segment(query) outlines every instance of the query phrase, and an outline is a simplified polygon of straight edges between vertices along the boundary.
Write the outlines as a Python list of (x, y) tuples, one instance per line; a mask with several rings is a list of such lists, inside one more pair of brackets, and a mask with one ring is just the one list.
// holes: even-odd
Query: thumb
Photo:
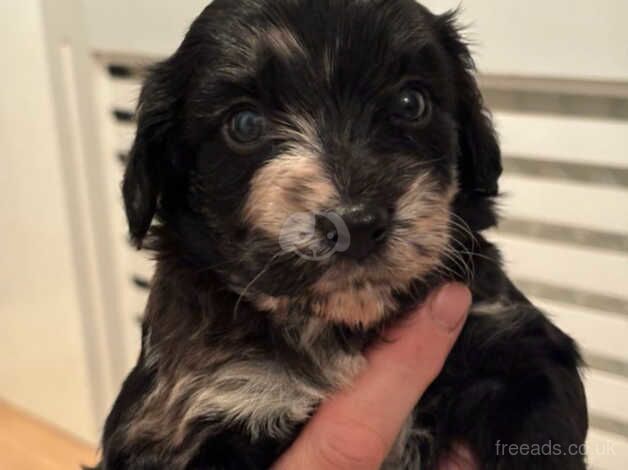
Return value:
[(329, 469), (339, 470), (360, 468), (364, 470), (380, 468), (406, 420), (419, 399), (439, 373), (464, 324), (471, 300), (469, 290), (461, 285), (453, 284), (444, 287), (429, 297), (425, 304), (400, 325), (396, 326), (385, 334), (386, 341), (379, 343), (366, 353), (367, 366), (352, 386), (326, 401), (310, 421), (294, 444), (274, 466), (275, 470)]

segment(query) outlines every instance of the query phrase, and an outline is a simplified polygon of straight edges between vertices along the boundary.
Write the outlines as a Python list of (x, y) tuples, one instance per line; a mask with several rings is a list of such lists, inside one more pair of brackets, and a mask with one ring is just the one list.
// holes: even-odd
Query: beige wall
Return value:
[(87, 339), (84, 334), (72, 249), (72, 241), (64, 177), (61, 170), (57, 131), (53, 110), (53, 98), (45, 48), (41, 6), (38, 0), (0, 1), (0, 16), (3, 20), (0, 30), (0, 61), (3, 65), (0, 92), (0, 334), (0, 397), (32, 411), (76, 434), (92, 439), (96, 439), (97, 427), (92, 418), (92, 407), (85, 350)]

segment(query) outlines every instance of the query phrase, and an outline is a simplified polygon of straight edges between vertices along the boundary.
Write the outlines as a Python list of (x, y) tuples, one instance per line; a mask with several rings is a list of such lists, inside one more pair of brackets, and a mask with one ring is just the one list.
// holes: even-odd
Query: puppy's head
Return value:
[(164, 229), (174, 235), (184, 254), (218, 273), (227, 285), (261, 309), (276, 315), (305, 313), (343, 324), (369, 326), (397, 308), (396, 298), (429, 275), (451, 271), (457, 252), (451, 228), (467, 222), (477, 231), (494, 221), (488, 201), (497, 194), (497, 180), (501, 170), (499, 148), (474, 77), (472, 60), (453, 24), (453, 15), (435, 16), (412, 0), (216, 0), (197, 18), (177, 53), (154, 68), (143, 87), (138, 114), (138, 131), (123, 185), (131, 236), (140, 245), (156, 213)]

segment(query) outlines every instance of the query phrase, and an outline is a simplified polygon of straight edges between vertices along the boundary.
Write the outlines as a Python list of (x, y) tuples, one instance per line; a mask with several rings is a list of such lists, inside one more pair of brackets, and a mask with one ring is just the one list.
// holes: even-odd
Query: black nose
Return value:
[(345, 250), (339, 252), (339, 254), (358, 260), (362, 260), (372, 253), (379, 246), (384, 243), (387, 238), (389, 226), (389, 214), (386, 209), (375, 206), (369, 206), (360, 204), (339, 208), (333, 212), (338, 215), (344, 224), (344, 228), (337, 223), (323, 228), (328, 239), (332, 244), (342, 239), (342, 231), (346, 231), (348, 235), (348, 247), (344, 246)]

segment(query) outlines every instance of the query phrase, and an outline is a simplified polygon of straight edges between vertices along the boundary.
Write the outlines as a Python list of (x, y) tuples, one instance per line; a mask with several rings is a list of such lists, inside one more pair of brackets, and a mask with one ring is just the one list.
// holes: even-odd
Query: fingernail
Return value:
[(448, 284), (441, 288), (435, 295), (430, 303), (429, 309), (429, 313), (433, 320), (444, 329), (450, 332), (456, 331), (466, 318), (471, 302), (471, 294), (468, 288), (462, 284)]

